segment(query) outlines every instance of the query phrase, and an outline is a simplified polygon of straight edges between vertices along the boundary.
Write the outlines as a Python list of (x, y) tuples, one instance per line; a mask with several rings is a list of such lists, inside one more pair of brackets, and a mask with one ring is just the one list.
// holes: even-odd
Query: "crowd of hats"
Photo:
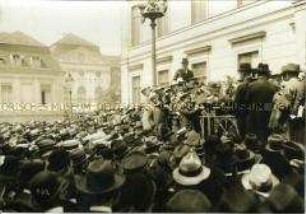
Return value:
[[(122, 108), (106, 112), (97, 112), (77, 118), (53, 122), (1, 123), (0, 129), (0, 211), (37, 212), (110, 212), (275, 212), (304, 212), (304, 147), (279, 135), (270, 135), (267, 146), (260, 142), (255, 134), (248, 134), (244, 140), (233, 134), (212, 135), (204, 139), (190, 127), (181, 127), (164, 132), (154, 128), (145, 131), (142, 122), (143, 106), (126, 109)], [(147, 89), (141, 91), (151, 100), (159, 98), (166, 104), (192, 96), (199, 105), (215, 101), (217, 85), (209, 85), (210, 91), (195, 79), (185, 84), (180, 83), (167, 88)], [(171, 93), (178, 95), (171, 98)], [(176, 118), (173, 111), (171, 117)]]

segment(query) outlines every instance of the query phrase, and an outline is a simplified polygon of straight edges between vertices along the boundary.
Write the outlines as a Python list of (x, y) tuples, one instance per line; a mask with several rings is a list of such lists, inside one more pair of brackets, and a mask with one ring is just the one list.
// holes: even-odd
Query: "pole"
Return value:
[(152, 48), (151, 53), (152, 51), (151, 55), (152, 61), (152, 78), (153, 86), (156, 86), (157, 85), (156, 70), (156, 35), (155, 31), (156, 27), (156, 19), (154, 18), (151, 19), (152, 36)]
[(70, 119), (72, 116), (72, 111), (73, 113), (72, 104), (72, 91), (70, 88), (69, 92), (69, 96), (70, 110)]

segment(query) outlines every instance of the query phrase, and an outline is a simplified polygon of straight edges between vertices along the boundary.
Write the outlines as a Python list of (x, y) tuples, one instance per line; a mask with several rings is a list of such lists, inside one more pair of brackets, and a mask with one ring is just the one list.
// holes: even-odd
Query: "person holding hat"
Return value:
[(258, 139), (265, 143), (270, 133), (269, 127), (268, 126), (271, 113), (272, 109), (272, 103), (274, 95), (278, 89), (275, 85), (268, 81), (268, 77), (270, 72), (268, 64), (259, 63), (258, 68), (258, 79), (249, 85), (249, 89), (247, 90), (246, 97), (247, 109), (248, 107), (249, 111), (247, 118), (247, 132), (253, 133), (257, 135)]
[(182, 68), (178, 69), (175, 74), (173, 78), (174, 81), (179, 81), (180, 79), (184, 81), (187, 81), (193, 78), (194, 76), (193, 72), (189, 69), (188, 70), (188, 66), (189, 62), (187, 58), (183, 58), (181, 62), (182, 66)]
[(241, 82), (238, 86), (236, 90), (235, 96), (234, 98), (235, 114), (237, 121), (238, 130), (241, 137), (244, 138), (246, 133), (246, 122), (248, 111), (247, 112), (246, 93), (247, 91), (251, 82), (251, 73), (252, 67), (251, 69), (251, 64), (247, 63), (241, 63), (238, 71), (240, 72), (241, 78)]
[(121, 188), (125, 182), (125, 176), (118, 174), (115, 169), (111, 160), (104, 160), (100, 158), (94, 160), (89, 164), (86, 175), (76, 176), (76, 188), (79, 192), (80, 196), (78, 199), (79, 211), (84, 212), (110, 212), (117, 211), (120, 207), (115, 206), (119, 203)]

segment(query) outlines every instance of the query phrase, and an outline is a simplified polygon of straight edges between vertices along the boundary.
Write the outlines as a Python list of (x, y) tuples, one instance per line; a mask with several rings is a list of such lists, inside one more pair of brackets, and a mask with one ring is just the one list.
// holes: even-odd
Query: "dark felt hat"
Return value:
[(96, 159), (89, 164), (86, 176), (77, 176), (76, 179), (76, 186), (78, 190), (84, 193), (92, 195), (106, 193), (114, 191), (121, 187), (124, 183), (125, 179), (125, 177), (116, 173), (113, 165), (114, 165), (110, 160)]
[(18, 174), (18, 178), (20, 182), (24, 183), (28, 183), (34, 176), (45, 169), (45, 163), (43, 160), (39, 159), (34, 159), (30, 160), (24, 160), (21, 164), (20, 169)]
[(282, 71), (281, 74), (283, 75), (287, 73), (298, 74), (300, 71), (300, 66), (297, 64), (292, 63), (288, 63), (288, 64), (282, 67)]
[(257, 69), (257, 73), (263, 75), (270, 75), (271, 73), (270, 68), (269, 70), (269, 65), (264, 63), (259, 63)]
[(187, 190), (182, 190), (173, 195), (167, 203), (166, 206), (168, 211), (173, 212), (183, 213), (184, 212), (193, 212), (200, 213), (207, 212), (211, 211), (211, 207), (212, 207), (211, 203), (207, 197), (206, 195), (205, 195), (201, 192), (197, 190), (185, 189)]
[(61, 179), (59, 175), (57, 173), (48, 171), (42, 171), (35, 175), (33, 179), (30, 182), (30, 190), (32, 194), (34, 200), (41, 205), (44, 206), (50, 205), (59, 195), (61, 191), (62, 190), (68, 186), (68, 184), (65, 180)]
[(300, 197), (292, 186), (285, 184), (281, 183), (276, 186), (273, 189), (270, 194), (270, 195), (267, 200), (271, 205), (272, 209), (278, 213), (303, 213), (304, 211), (304, 200)]
[(66, 169), (70, 166), (71, 162), (71, 160), (68, 152), (65, 150), (61, 148), (59, 148), (53, 150), (48, 158), (48, 167), (47, 165), (48, 170), (55, 171), (60, 171)]
[(70, 156), (73, 166), (78, 166), (82, 164), (89, 159), (90, 155), (86, 154), (84, 150), (85, 149), (81, 149), (77, 148), (69, 151)]
[(8, 155), (4, 156), (0, 156), (0, 181), (5, 183), (6, 182), (15, 181), (17, 176), (18, 171), (20, 166), (18, 158), (14, 156)]

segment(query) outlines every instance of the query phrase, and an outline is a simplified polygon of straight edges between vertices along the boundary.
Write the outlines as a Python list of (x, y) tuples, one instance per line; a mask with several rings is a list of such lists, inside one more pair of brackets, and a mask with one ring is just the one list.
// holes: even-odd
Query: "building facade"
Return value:
[[(73, 34), (68, 34), (51, 46), (51, 50), (53, 55), (58, 61), (62, 70), (66, 71), (66, 77), (69, 72), (73, 78), (71, 93), (73, 103), (111, 103), (120, 101), (120, 82), (117, 81), (120, 79), (120, 56), (107, 56), (101, 54), (98, 46), (88, 41)], [(68, 99), (67, 91), (66, 89), (65, 99)]]
[[(194, 70), (196, 76), (200, 77), (207, 81), (216, 81), (225, 79), (226, 74), (238, 78), (237, 68), (241, 62), (248, 62), (255, 66), (260, 62), (268, 63), (273, 73), (278, 73), (284, 64), (291, 62), (300, 64), (302, 68), (306, 69), (306, 0), (289, 0), (285, 1), (269, 0), (229, 0), (225, 1), (207, 0), (188, 0), (184, 1), (168, 0), (168, 12), (162, 19), (158, 20), (156, 48), (157, 60), (157, 81), (158, 85), (170, 84), (175, 72), (180, 66), (181, 59), (186, 56), (189, 60), (190, 68)], [(141, 1), (128, 0), (122, 13), (127, 23), (124, 27), (121, 66), (121, 86), (122, 102), (128, 104), (141, 102), (140, 88), (152, 85), (151, 58), (151, 31), (148, 19), (142, 25), (140, 12), (137, 6)]]
[(0, 33), (0, 101), (1, 105), (0, 112), (0, 121), (17, 121), (37, 119), (55, 118), (55, 112), (39, 112), (37, 108), (48, 104), (55, 103), (63, 103), (62, 90), (63, 85), (61, 76), (64, 75), (55, 59), (51, 56), (49, 48), (45, 45), (39, 42), (33, 38), (21, 32), (14, 32), (12, 33)]

